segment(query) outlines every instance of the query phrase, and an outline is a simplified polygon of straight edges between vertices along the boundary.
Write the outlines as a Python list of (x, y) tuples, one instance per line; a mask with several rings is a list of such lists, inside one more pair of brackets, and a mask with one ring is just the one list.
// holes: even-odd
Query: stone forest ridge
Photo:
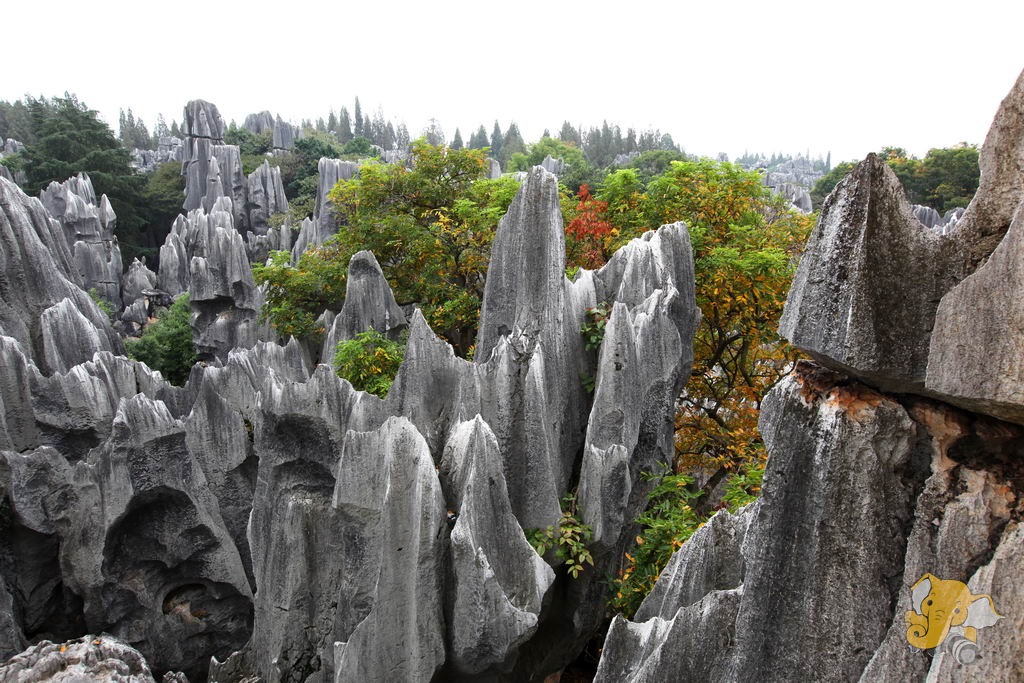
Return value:
[[(637, 544), (637, 518), (675, 456), (673, 412), (694, 367), (694, 339), (703, 317), (696, 296), (694, 246), (687, 224), (671, 222), (628, 242), (599, 267), (566, 275), (566, 241), (556, 159), (526, 171), (492, 239), (473, 358), (460, 357), (418, 308), (399, 305), (377, 254), (360, 250), (349, 260), (343, 308), (320, 316), (323, 341), (281, 339), (261, 313), (268, 299), (251, 266), (278, 251), (293, 262), (340, 230), (330, 189), (361, 172), (358, 163), (320, 158), (314, 212), (293, 230), (271, 219), (289, 206), (279, 170), (266, 162), (248, 175), (214, 104), (188, 102), (179, 154), (185, 181), (184, 206), (161, 247), (156, 273), (139, 259), (123, 269), (112, 206), (85, 174), (50, 184), (37, 199), (0, 175), (0, 680), (43, 681), (63, 675), (114, 681), (544, 681), (573, 663), (606, 621), (610, 581)], [(595, 665), (595, 681), (1020, 680), (1024, 677), (1024, 85), (1023, 73), (999, 107), (980, 156), (981, 182), (971, 204), (942, 230), (923, 224), (889, 165), (871, 155), (826, 198), (788, 296), (780, 333), (808, 356), (762, 400), (759, 428), (769, 454), (759, 499), (734, 512), (720, 510), (675, 552), (634, 617), (614, 616)], [(149, 325), (152, 311), (187, 292), (197, 362), (180, 387), (125, 353), (124, 336)], [(920, 650), (909, 640), (922, 576), (955, 579), (996, 606), (989, 623), (921, 614), (922, 624), (960, 638), (958, 646)], [(404, 359), (385, 398), (357, 389), (326, 364), (337, 344), (368, 331), (407, 339)], [(589, 530), (583, 571), (531, 541), (531, 532), (561, 525), (568, 505)], [(265, 111), (248, 121), (285, 149), (299, 133)], [(579, 332), (599, 304), (609, 312), (596, 351)], [(114, 307), (111, 317), (88, 291)]]

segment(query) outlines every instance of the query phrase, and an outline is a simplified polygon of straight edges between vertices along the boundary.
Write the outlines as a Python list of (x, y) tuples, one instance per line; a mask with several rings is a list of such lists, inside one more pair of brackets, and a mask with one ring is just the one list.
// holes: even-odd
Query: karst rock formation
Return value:
[[(720, 511), (677, 552), (632, 621), (616, 616), (605, 641), (597, 681), (744, 681), (844, 680), (879, 681), (1007, 681), (1024, 679), (1024, 526), (1024, 307), (1024, 73), (999, 108), (981, 155), (981, 185), (969, 208), (944, 232), (922, 222), (887, 165), (871, 155), (830, 194), (800, 263), (781, 323), (781, 333), (818, 363), (804, 362), (763, 401), (759, 427), (770, 455), (759, 500), (735, 514)], [(977, 629), (973, 656), (960, 660), (954, 647), (915, 650), (908, 639), (914, 587), (924, 575), (964, 582), (972, 595), (989, 595), (999, 616), (981, 624), (951, 620)]]
[[(0, 649), (0, 680), (46, 680), (60, 669), (96, 681), (541, 681), (570, 664), (606, 622), (610, 583), (635, 543), (636, 525), (659, 471), (672, 464), (674, 406), (691, 372), (693, 337), (700, 322), (689, 233), (684, 223), (666, 225), (624, 245), (603, 268), (567, 279), (557, 177), (540, 165), (527, 173), (494, 238), (473, 361), (458, 357), (418, 310), (399, 307), (373, 253), (359, 252), (350, 261), (344, 306), (321, 316), (326, 338), (322, 349), (278, 339), (259, 318), (264, 299), (249, 266), (272, 249), (291, 249), (294, 259), (338, 230), (326, 193), (359, 169), (348, 162), (322, 158), (315, 215), (298, 228), (270, 228), (270, 217), (288, 208), (279, 175), (267, 164), (245, 178), (216, 106), (199, 100), (187, 104), (184, 146), (185, 204), (161, 249), (158, 273), (139, 260), (113, 273), (112, 214), (83, 177), (50, 186), (38, 200), (0, 176)], [(1000, 107), (983, 150), (981, 187), (968, 210), (943, 220), (907, 203), (897, 179), (879, 159), (869, 156), (828, 198), (797, 272), (781, 324), (782, 335), (810, 355), (763, 400), (760, 429), (770, 455), (759, 500), (736, 512), (720, 511), (677, 552), (633, 619), (613, 618), (597, 666), (597, 681), (1018, 680), (1024, 677), (1024, 527), (1024, 233), (1024, 74)], [(972, 593), (990, 595), (1002, 619), (977, 631), (977, 659), (964, 664), (952, 649), (913, 651), (906, 640), (913, 585), (925, 574), (965, 582)], [(153, 304), (190, 294), (193, 338), (201, 359), (182, 388), (125, 355), (121, 336), (146, 326)], [(407, 341), (405, 359), (385, 399), (355, 389), (328, 366), (310, 362), (368, 328)], [(574, 579), (552, 553), (538, 555), (526, 533), (557, 523), (569, 494), (590, 529), (594, 563)], [(586, 349), (580, 331), (588, 309), (602, 303), (610, 312), (599, 350)], [(264, 112), (246, 121), (247, 129), (272, 130), (277, 147), (279, 120)], [(90, 287), (116, 306), (113, 324), (85, 290)]]
[[(557, 179), (539, 166), (532, 171), (497, 229), (474, 362), (459, 358), (415, 310), (409, 318), (397, 305), (372, 253), (352, 257), (346, 303), (329, 328), (335, 340), (372, 328), (392, 335), (408, 329), (407, 356), (386, 400), (355, 390), (327, 366), (311, 367), (300, 344), (262, 341), (235, 318), (247, 311), (254, 325), (261, 303), (227, 194), (178, 218), (162, 250), (159, 275), (133, 263), (121, 291), (190, 292), (197, 345), (210, 361), (195, 367), (185, 387), (173, 387), (145, 366), (119, 355), (118, 339), (84, 292), (59, 221), (2, 179), (4, 247), (17, 257), (19, 283), (4, 284), (0, 344), (3, 360), (0, 489), (4, 526), (0, 548), (0, 655), (11, 656), (30, 642), (67, 640), (104, 632), (139, 652), (155, 675), (178, 671), (194, 680), (518, 680), (546, 675), (568, 664), (601, 624), (608, 590), (604, 577), (616, 571), (632, 538), (629, 528), (654, 483), (639, 475), (672, 461), (672, 407), (690, 372), (692, 338), (698, 322), (688, 230), (683, 224), (667, 225), (626, 245), (603, 269), (567, 279)], [(573, 580), (555, 558), (537, 555), (524, 532), (556, 523), (564, 496), (572, 490), (595, 534), (594, 566)], [(586, 310), (602, 301), (612, 306), (607, 342), (598, 353), (584, 349), (580, 329)], [(49, 325), (58, 341), (79, 328), (91, 332), (91, 345), (48, 355), (39, 329)], [(580, 377), (594, 377), (593, 396)]]

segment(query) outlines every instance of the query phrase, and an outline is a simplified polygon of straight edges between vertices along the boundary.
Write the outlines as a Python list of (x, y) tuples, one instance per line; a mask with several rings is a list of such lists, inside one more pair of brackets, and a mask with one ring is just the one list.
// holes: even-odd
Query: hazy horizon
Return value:
[[(545, 128), (555, 135), (564, 120), (586, 129), (606, 121), (625, 129), (660, 129), (688, 152), (712, 156), (725, 151), (732, 159), (743, 153), (831, 155), (833, 162), (860, 158), (887, 145), (903, 147), (920, 157), (933, 147), (982, 142), (996, 109), (1024, 66), (1024, 53), (1016, 36), (1024, 6), (1005, 7), (988, 0), (970, 4), (865, 2), (842, 14), (808, 1), (766, 4), (737, 2), (730, 6), (654, 8), (656, 3), (631, 3), (629, 12), (589, 11), (530, 0), (500, 9), (465, 2), (320, 8), (304, 1), (290, 4), (285, 18), (190, 1), (175, 4), (173, 16), (147, 6), (133, 6), (131, 18), (108, 2), (56, 3), (60, 20), (47, 24), (46, 43), (32, 30), (6, 31), (5, 54), (19, 57), (18, 68), (5, 70), (0, 99), (75, 94), (117, 130), (119, 108), (130, 109), (152, 130), (159, 114), (179, 122), (185, 102), (203, 98), (216, 104), (226, 120), (241, 124), (247, 114), (266, 109), (294, 122), (324, 117), (359, 98), (365, 115), (381, 109), (386, 119), (405, 123), (414, 137), (435, 117), (450, 139), (458, 127), (464, 140), (482, 123), (489, 133), (496, 118), (504, 131), (515, 120), (528, 143), (539, 139)], [(83, 35), (95, 36), (84, 54), (28, 57), (52, 45), (79, 45)], [(5, 7), (6, 25), (29, 28), (37, 14), (25, 6)]]

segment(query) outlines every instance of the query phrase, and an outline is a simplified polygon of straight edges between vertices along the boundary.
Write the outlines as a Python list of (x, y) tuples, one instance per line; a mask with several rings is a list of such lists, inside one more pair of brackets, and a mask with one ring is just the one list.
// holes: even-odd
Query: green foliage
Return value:
[(0, 164), (8, 168), (12, 175), (24, 168), (24, 161), (20, 153), (15, 153), (6, 155), (0, 160)]
[[(976, 146), (964, 142), (949, 148), (932, 148), (922, 160), (911, 156), (902, 147), (884, 147), (878, 155), (888, 164), (900, 181), (910, 202), (929, 206), (937, 210), (940, 214), (952, 208), (965, 207), (970, 201), (978, 187), (980, 177), (979, 162), (979, 152)], [(811, 194), (817, 207), (832, 190), (856, 165), (850, 162), (842, 162), (819, 180)]]
[(91, 110), (72, 95), (63, 98), (43, 99), (28, 99), (27, 107), (33, 142), (27, 145), (22, 154), (27, 181), (24, 189), (29, 195), (36, 194), (52, 181), (61, 182), (80, 172), (88, 172), (97, 195), (107, 194), (117, 216), (117, 233), (122, 246), (130, 253), (142, 243), (142, 229), (145, 224), (143, 212), (145, 201), (141, 195), (145, 180), (130, 168), (130, 154), (120, 143), (108, 126), (99, 119), (96, 111)]
[[(708, 493), (694, 485), (693, 477), (687, 474), (670, 474), (663, 477), (648, 498), (648, 508), (637, 520), (641, 527), (635, 550), (626, 554), (627, 566), (614, 581), (616, 592), (611, 601), (612, 608), (625, 615), (632, 616), (651, 589), (674, 552), (681, 548), (697, 530), (701, 528), (716, 511), (698, 504)], [(758, 498), (764, 472), (764, 462), (753, 462), (727, 477), (721, 502), (717, 507), (733, 513)], [(658, 475), (647, 474), (645, 478), (652, 478)]]
[(112, 319), (115, 311), (111, 303), (101, 297), (98, 291), (94, 288), (90, 288), (87, 293), (101, 311), (106, 315), (108, 319)]
[(760, 493), (765, 469), (763, 461), (751, 464), (730, 476), (726, 482), (722, 498), (722, 502), (729, 511), (733, 513), (750, 503), (756, 500)]
[(125, 114), (123, 108), (120, 112), (119, 121), (119, 138), (124, 147), (129, 150), (136, 149), (154, 149), (155, 147), (153, 139), (150, 135), (148, 130), (141, 118), (136, 119), (130, 107)]
[(705, 521), (695, 508), (695, 501), (701, 494), (693, 487), (693, 478), (686, 474), (671, 474), (663, 477), (648, 497), (648, 509), (638, 518), (642, 531), (635, 539), (637, 544), (632, 553), (626, 553), (627, 566), (615, 580), (615, 594), (611, 601), (612, 609), (631, 617), (651, 589), (674, 552), (679, 549)]
[(629, 163), (629, 168), (636, 169), (641, 177), (646, 181), (667, 171), (673, 161), (686, 161), (688, 156), (677, 150), (650, 150), (640, 154)]
[(238, 145), (241, 157), (264, 155), (272, 150), (273, 142), (272, 131), (268, 129), (259, 134), (254, 133), (245, 128), (241, 128), (232, 123), (224, 134), (224, 143), (232, 145)]
[(252, 269), (255, 282), (266, 287), (266, 301), (261, 314), (283, 337), (316, 338), (326, 331), (315, 323), (320, 314), (327, 308), (338, 310), (344, 299), (348, 264), (351, 254), (336, 240), (301, 254), (297, 264), (291, 265), (291, 253), (287, 251), (272, 251), (266, 264), (253, 264)]
[(373, 147), (373, 143), (365, 137), (360, 136), (352, 139), (345, 143), (342, 149), (343, 155), (352, 156), (363, 158), (373, 155), (375, 156), (375, 151)]
[(160, 371), (167, 380), (178, 386), (184, 385), (197, 358), (192, 341), (192, 333), (190, 325), (191, 312), (188, 294), (183, 294), (177, 298), (171, 307), (158, 316), (158, 320), (148, 325), (140, 339), (128, 342), (128, 356), (143, 363), (154, 369)]
[(599, 349), (603, 340), (606, 325), (611, 313), (611, 308), (608, 303), (603, 302), (594, 307), (586, 309), (585, 314), (585, 319), (581, 327), (581, 333), (584, 339), (584, 345), (587, 350), (595, 350)]
[(527, 539), (541, 557), (552, 550), (559, 564), (566, 564), (568, 573), (576, 579), (585, 568), (585, 564), (594, 564), (591, 552), (586, 546), (591, 542), (593, 533), (591, 528), (579, 519), (575, 494), (569, 493), (562, 498), (562, 514), (557, 524), (543, 529), (530, 529), (525, 531)]
[(357, 335), (354, 339), (338, 342), (333, 362), (338, 375), (347, 380), (357, 389), (385, 398), (404, 358), (405, 344), (391, 340), (372, 328)]
[(146, 256), (150, 268), (156, 271), (158, 267), (159, 246), (163, 243), (175, 218), (181, 211), (185, 183), (179, 162), (166, 162), (145, 176), (145, 185), (141, 193), (142, 205), (142, 215), (147, 227), (138, 246), (124, 251), (126, 264), (136, 255)]
[(18, 100), (12, 103), (0, 100), (0, 140), (14, 139), (27, 145), (34, 143), (35, 138), (28, 108), (24, 102)]
[(578, 192), (581, 185), (585, 184), (594, 185), (600, 181), (601, 173), (591, 165), (581, 150), (575, 144), (549, 137), (544, 137), (538, 142), (528, 146), (527, 151), (509, 155), (509, 161), (502, 167), (509, 171), (526, 171), (539, 164), (548, 156), (564, 161), (568, 168), (559, 178), (560, 182), (574, 192)]
[(472, 149), (454, 150), (419, 140), (413, 143), (411, 168), (403, 164), (373, 164), (362, 166), (359, 177), (340, 182), (328, 195), (342, 224), (337, 235), (321, 248), (315, 258), (327, 257), (347, 263), (349, 256), (365, 248), (375, 254), (400, 303), (418, 303), (431, 326), (451, 342), (464, 355), (474, 339), (493, 237), (498, 223), (518, 189), (518, 183), (507, 177), (492, 180), (482, 179), (486, 153)]
[(812, 199), (813, 205), (816, 209), (820, 207), (826, 197), (830, 194), (837, 184), (849, 174), (856, 165), (851, 162), (840, 162), (817, 181), (810, 194)]

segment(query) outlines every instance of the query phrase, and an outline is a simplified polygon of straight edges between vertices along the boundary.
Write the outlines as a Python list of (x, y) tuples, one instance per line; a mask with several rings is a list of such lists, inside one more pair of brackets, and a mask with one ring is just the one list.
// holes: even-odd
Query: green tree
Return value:
[(795, 359), (795, 352), (783, 343), (776, 331), (798, 254), (813, 227), (813, 217), (792, 211), (763, 184), (759, 174), (729, 163), (706, 160), (672, 162), (665, 172), (644, 183), (636, 169), (623, 169), (607, 176), (596, 197), (608, 205), (602, 216), (617, 228), (620, 242), (664, 223), (686, 221), (694, 251), (697, 303), (703, 314), (694, 342), (694, 367), (676, 414), (676, 465), (679, 475), (701, 470), (706, 485), (697, 489), (691, 480), (676, 479), (660, 486), (642, 523), (638, 552), (628, 556), (618, 592), (631, 602), (646, 593), (676, 546), (709, 514), (715, 502), (710, 493), (722, 481), (760, 467), (767, 455), (756, 427), (761, 398), (787, 373)]
[(483, 149), (489, 147), (489, 140), (485, 129), (483, 125), (480, 125), (476, 132), (471, 135), (469, 142), (467, 146), (472, 149)]
[(346, 143), (354, 137), (351, 125), (351, 121), (349, 113), (346, 107), (342, 107), (339, 118), (339, 127), (337, 133), (338, 141), (343, 144)]
[(27, 181), (25, 187), (27, 193), (36, 194), (52, 181), (61, 182), (80, 172), (88, 172), (97, 195), (107, 194), (117, 216), (117, 233), (123, 250), (129, 258), (140, 250), (144, 225), (142, 192), (145, 180), (130, 167), (130, 154), (119, 142), (109, 127), (99, 119), (98, 114), (72, 95), (61, 98), (29, 100), (28, 106), (34, 141), (22, 154)]
[(375, 155), (373, 144), (369, 139), (360, 136), (352, 139), (345, 144), (341, 151), (343, 156), (353, 156), (362, 158)]
[(526, 145), (516, 123), (512, 122), (504, 135), (501, 148), (500, 155), (498, 159), (503, 167), (507, 164), (509, 159), (516, 154), (521, 154), (526, 152)]
[(465, 146), (459, 129), (457, 128), (453, 137), (451, 144), (451, 148), (457, 150), (461, 150)]
[(819, 178), (811, 192), (811, 196), (813, 204), (816, 209), (820, 207), (826, 197), (830, 194), (837, 184), (847, 176), (852, 171), (855, 166), (854, 162), (840, 162), (833, 168), (823, 176)]
[(159, 266), (159, 248), (163, 243), (176, 216), (181, 213), (182, 199), (184, 192), (184, 178), (181, 174), (181, 164), (177, 162), (166, 162), (145, 176), (145, 185), (141, 194), (142, 215), (146, 228), (141, 237), (137, 255), (146, 257), (148, 266), (155, 271)]
[(293, 267), (285, 255), (273, 256), (269, 265), (253, 269), (258, 282), (268, 284), (266, 314), (280, 333), (316, 334), (315, 320), (325, 308), (338, 308), (344, 295), (347, 264), (352, 255), (364, 248), (374, 252), (400, 304), (417, 303), (434, 329), (449, 339), (460, 353), (467, 353), (474, 339), (494, 231), (519, 187), (512, 178), (482, 179), (486, 154), (481, 150), (454, 150), (420, 141), (413, 143), (412, 164), (364, 164), (357, 178), (340, 182), (329, 194), (341, 223), (338, 234), (316, 249), (307, 251)]
[(128, 353), (131, 358), (143, 362), (151, 368), (159, 371), (171, 383), (180, 386), (184, 385), (197, 358), (193, 344), (190, 323), (191, 311), (188, 294), (183, 294), (177, 298), (171, 306), (159, 316), (157, 321), (147, 326), (141, 338), (128, 342)]
[(529, 145), (526, 152), (511, 155), (505, 170), (514, 171), (525, 171), (540, 163), (548, 156), (562, 160), (568, 168), (559, 178), (560, 182), (573, 192), (578, 192), (583, 184), (594, 186), (601, 182), (602, 174), (590, 164), (578, 146), (555, 138), (545, 137), (536, 143)]
[(490, 139), (490, 155), (496, 159), (500, 159), (502, 153), (502, 149), (504, 138), (501, 128), (497, 120), (495, 122)]
[(0, 144), (9, 137), (29, 145), (35, 141), (30, 114), (27, 106), (20, 99), (12, 103), (0, 100)]
[(404, 358), (405, 343), (391, 340), (372, 328), (358, 334), (354, 339), (338, 342), (333, 360), (337, 374), (351, 383), (355, 389), (371, 393), (381, 398), (385, 398)]

